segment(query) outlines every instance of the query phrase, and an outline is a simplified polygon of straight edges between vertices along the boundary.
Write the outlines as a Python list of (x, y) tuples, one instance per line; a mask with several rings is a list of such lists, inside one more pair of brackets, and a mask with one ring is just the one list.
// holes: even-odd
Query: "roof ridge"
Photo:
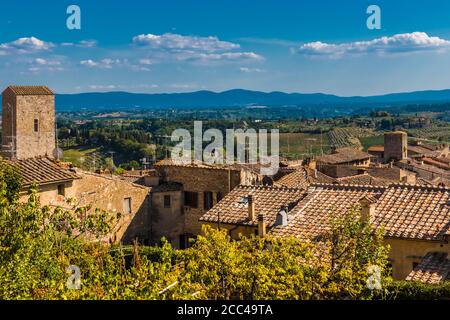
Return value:
[(366, 185), (350, 184), (346, 184), (326, 183), (313, 183), (312, 182), (311, 187), (322, 187), (336, 189), (370, 189), (374, 190), (381, 189), (385, 189), (389, 188), (387, 186), (375, 185)]
[(277, 190), (296, 191), (305, 191), (302, 189), (293, 187), (289, 187), (284, 185), (252, 185), (244, 184), (240, 184), (236, 186), (236, 188), (245, 189), (268, 189)]
[(396, 183), (392, 183), (387, 187), (397, 187), (410, 188), (424, 190), (443, 191), (450, 191), (450, 187), (444, 186), (429, 185), (413, 184), (408, 183), (394, 182)]

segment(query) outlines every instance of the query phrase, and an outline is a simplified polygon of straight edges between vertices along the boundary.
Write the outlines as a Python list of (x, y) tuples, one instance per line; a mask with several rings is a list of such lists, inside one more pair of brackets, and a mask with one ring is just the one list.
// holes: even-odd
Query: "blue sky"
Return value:
[[(132, 0), (122, 1), (42, 0), (38, 1), (24, 0), (19, 5), (14, 1), (1, 1), (0, 6), (0, 87), (10, 84), (45, 84), (61, 93), (104, 91), (157, 92), (181, 92), (201, 90), (221, 91), (236, 88), (269, 91), (304, 92), (321, 92), (342, 95), (367, 95), (418, 90), (450, 88), (450, 1), (431, 0), (427, 1), (402, 0), (390, 1), (337, 0), (333, 1), (206, 0), (152, 1)], [(366, 26), (366, 7), (376, 3), (381, 9), (381, 30), (369, 30)], [(81, 8), (81, 30), (69, 30), (66, 26), (66, 8), (74, 3)]]

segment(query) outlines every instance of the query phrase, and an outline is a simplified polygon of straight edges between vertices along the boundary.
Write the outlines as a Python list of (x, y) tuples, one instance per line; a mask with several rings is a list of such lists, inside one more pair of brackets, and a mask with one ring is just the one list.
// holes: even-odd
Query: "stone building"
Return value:
[(371, 155), (365, 152), (359, 150), (352, 147), (347, 147), (343, 148), (338, 148), (334, 150), (331, 154), (324, 155), (317, 158), (316, 163), (316, 167), (321, 171), (320, 167), (323, 166), (351, 165), (366, 166), (370, 164)]
[(3, 156), (9, 159), (25, 159), (37, 156), (42, 156), (53, 157), (56, 148), (55, 127), (55, 120), (54, 116), (55, 111), (54, 102), (55, 97), (52, 91), (48, 88), (44, 86), (10, 86), (2, 92), (2, 152)]
[[(313, 184), (306, 191), (292, 188), (278, 187), (238, 186), (219, 203), (202, 217), (201, 221), (214, 227), (226, 228), (234, 239), (238, 239), (239, 234), (248, 235), (256, 233), (260, 235), (270, 234), (276, 237), (297, 237), (305, 241), (319, 241), (326, 232), (330, 230), (330, 215), (342, 215), (353, 207), (361, 210), (361, 218), (371, 222), (374, 228), (383, 230), (385, 242), (390, 246), (389, 259), (394, 279), (406, 279), (412, 272), (427, 271), (429, 255), (450, 255), (450, 189), (443, 187), (402, 184), (391, 184), (386, 186), (343, 185), (335, 184)], [(449, 265), (442, 258), (441, 265), (447, 266), (446, 272), (450, 272)]]
[(112, 231), (104, 240), (130, 242), (136, 238), (145, 243), (150, 237), (149, 211), (150, 207), (150, 188), (112, 176), (100, 175), (76, 169), (53, 159), (53, 155), (56, 146), (55, 135), (55, 118), (54, 95), (52, 91), (46, 87), (9, 86), (2, 94), (2, 149), (3, 161), (17, 170), (23, 181), (23, 188), (20, 199), (25, 200), (32, 185), (37, 184), (41, 205), (71, 209), (74, 202), (77, 207), (90, 206), (92, 211), (98, 208), (120, 216)]
[(184, 248), (189, 246), (189, 239), (201, 233), (201, 225), (200, 218), (226, 195), (238, 185), (262, 184), (264, 177), (259, 174), (258, 168), (250, 165), (237, 165), (223, 166), (200, 164), (176, 164), (169, 160), (162, 160), (154, 165), (161, 177), (161, 185), (153, 188), (152, 211), (151, 216), (153, 235), (153, 242), (158, 242), (163, 234), (175, 247)]
[(385, 133), (384, 138), (384, 162), (388, 162), (392, 160), (399, 161), (407, 158), (407, 133), (400, 131)]

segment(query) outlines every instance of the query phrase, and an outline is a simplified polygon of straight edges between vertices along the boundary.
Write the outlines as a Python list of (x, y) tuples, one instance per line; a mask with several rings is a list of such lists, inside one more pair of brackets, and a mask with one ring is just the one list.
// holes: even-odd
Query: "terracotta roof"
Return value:
[(383, 193), (376, 206), (374, 222), (374, 227), (383, 227), (388, 237), (429, 240), (442, 240), (444, 235), (448, 232), (450, 225), (450, 189), (442, 187), (410, 185), (404, 184), (393, 184)]
[(24, 186), (29, 186), (34, 183), (41, 185), (69, 181), (80, 178), (75, 172), (62, 168), (55, 162), (48, 158), (40, 157), (38, 158), (34, 158), (23, 160), (5, 160), (5, 162), (16, 169), (22, 177)]
[(330, 229), (329, 220), (331, 215), (342, 215), (354, 206), (358, 206), (361, 198), (365, 196), (370, 196), (376, 199), (375, 210), (372, 220), (374, 228), (383, 228), (385, 236), (399, 238), (430, 240), (442, 240), (450, 234), (450, 188), (399, 184), (393, 184), (388, 187), (376, 186), (334, 185), (314, 185), (309, 189), (306, 197), (302, 199), (292, 211), (293, 219), (285, 226), (275, 227), (271, 232), (278, 236), (295, 236), (307, 239), (314, 239)]
[(376, 178), (372, 176), (367, 173), (362, 174), (339, 178), (336, 179), (335, 182), (341, 184), (346, 184), (365, 185), (388, 185), (393, 182), (392, 181), (385, 179)]
[(307, 171), (303, 168), (296, 170), (286, 175), (285, 175), (275, 182), (278, 185), (292, 188), (307, 189), (307, 188), (309, 184)]
[(306, 170), (308, 174), (308, 182), (311, 183), (332, 183), (336, 180), (334, 178), (327, 175), (317, 170), (306, 168)]
[(53, 91), (48, 88), (47, 86), (10, 86), (6, 89), (10, 89), (14, 94), (19, 95), (54, 95)]
[(317, 162), (320, 162), (330, 164), (335, 164), (346, 163), (354, 161), (369, 159), (373, 156), (369, 154), (351, 147), (344, 148), (336, 149), (335, 153), (330, 154), (322, 156), (317, 158)]
[[(303, 197), (305, 191), (295, 188), (291, 188), (275, 186), (249, 186), (239, 185), (229, 193), (218, 203), (204, 215), (200, 219), (200, 221), (209, 222), (217, 222), (220, 215), (220, 223), (257, 226), (257, 214), (264, 214), (267, 222), (268, 227), (272, 226), (279, 211), (282, 206), (294, 207), (297, 202)], [(252, 195), (255, 206), (256, 219), (252, 221), (248, 220), (248, 195)]]
[(384, 146), (371, 146), (368, 148), (368, 152), (384, 152)]
[(291, 212), (294, 217), (286, 226), (277, 226), (270, 231), (276, 236), (296, 236), (305, 239), (313, 239), (330, 230), (330, 220), (332, 215), (343, 215), (353, 206), (358, 204), (361, 198), (370, 196), (374, 198), (379, 198), (384, 191), (385, 187), (359, 186), (332, 184), (318, 184), (311, 186), (308, 190), (307, 196), (303, 198)]
[(406, 280), (414, 281), (418, 281), (430, 284), (437, 284), (444, 280), (448, 280), (450, 273), (450, 261), (448, 258), (448, 254), (443, 252), (429, 252), (423, 259), (420, 264), (416, 266), (412, 272), (407, 276)]

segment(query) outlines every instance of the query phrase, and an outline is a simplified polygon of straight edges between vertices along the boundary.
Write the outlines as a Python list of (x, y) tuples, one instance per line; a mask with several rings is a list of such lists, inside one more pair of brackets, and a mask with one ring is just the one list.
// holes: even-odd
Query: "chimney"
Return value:
[(287, 214), (288, 208), (282, 206), (276, 217), (275, 226), (286, 226), (288, 223), (288, 218)]
[(361, 207), (361, 218), (360, 218), (362, 223), (371, 223), (375, 213), (375, 208), (376, 200), (374, 197), (370, 196), (363, 196), (359, 201), (359, 203)]
[(252, 195), (248, 195), (248, 220), (250, 221), (254, 221), (256, 217), (255, 210), (255, 204)]
[(266, 225), (265, 221), (264, 214), (259, 214), (258, 217), (258, 236), (262, 238), (266, 236)]

